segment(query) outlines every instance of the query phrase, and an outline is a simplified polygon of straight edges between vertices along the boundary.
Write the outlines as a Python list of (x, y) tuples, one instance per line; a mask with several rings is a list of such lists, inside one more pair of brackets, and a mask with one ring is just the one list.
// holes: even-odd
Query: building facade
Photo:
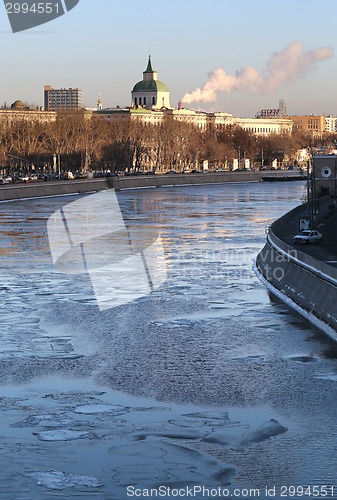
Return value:
[(258, 136), (267, 136), (275, 134), (290, 134), (292, 130), (293, 124), (292, 120), (288, 118), (233, 118), (233, 123), (242, 128)]
[(337, 131), (337, 118), (331, 115), (327, 116), (325, 116), (325, 131), (328, 133), (336, 133)]
[(149, 56), (147, 67), (143, 74), (143, 79), (135, 84), (131, 93), (131, 106), (124, 108), (115, 108), (97, 109), (95, 116), (103, 118), (113, 123), (121, 122), (131, 120), (137, 120), (146, 124), (159, 125), (166, 119), (170, 117), (175, 120), (194, 125), (201, 129), (205, 129), (209, 126), (225, 126), (236, 125), (257, 135), (288, 134), (292, 132), (292, 120), (283, 117), (253, 118), (236, 118), (231, 114), (223, 112), (207, 112), (184, 108), (180, 105), (177, 109), (170, 106), (170, 93), (166, 85), (158, 79), (157, 71), (153, 70), (150, 56)]
[(76, 111), (82, 109), (82, 101), (81, 90), (77, 88), (59, 89), (55, 89), (50, 86), (44, 86), (44, 107), (45, 111), (57, 111), (61, 110), (70, 111)]
[(238, 126), (258, 136), (268, 136), (274, 134), (291, 134), (293, 123), (291, 119), (276, 119), (272, 118), (268, 119), (258, 118), (237, 118), (230, 114), (221, 112), (206, 112), (187, 109), (168, 109), (156, 110), (143, 108), (138, 106), (137, 108), (132, 107), (128, 108), (107, 108), (94, 112), (94, 116), (100, 117), (113, 123), (124, 122), (131, 120), (136, 120), (145, 124), (158, 125), (169, 117), (178, 121), (193, 125), (204, 130), (209, 126), (219, 127), (222, 126)]
[(294, 130), (295, 129), (302, 131), (306, 133), (309, 133), (315, 136), (319, 136), (326, 132), (326, 117), (323, 115), (297, 115), (288, 117), (293, 121)]
[(15, 122), (25, 121), (34, 122), (50, 123), (56, 120), (56, 113), (51, 111), (47, 112), (39, 108), (35, 109), (32, 109), (27, 106), (20, 100), (16, 100), (10, 107), (6, 107), (0, 108), (0, 121), (3, 128), (7, 124), (9, 125)]

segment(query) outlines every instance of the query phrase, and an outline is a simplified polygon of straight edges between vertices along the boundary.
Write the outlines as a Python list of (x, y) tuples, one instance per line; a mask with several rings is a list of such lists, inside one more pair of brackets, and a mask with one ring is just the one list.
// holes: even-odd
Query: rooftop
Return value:
[(166, 85), (162, 82), (158, 80), (154, 80), (153, 79), (149, 80), (144, 80), (137, 82), (133, 88), (132, 93), (135, 92), (169, 92), (169, 90)]

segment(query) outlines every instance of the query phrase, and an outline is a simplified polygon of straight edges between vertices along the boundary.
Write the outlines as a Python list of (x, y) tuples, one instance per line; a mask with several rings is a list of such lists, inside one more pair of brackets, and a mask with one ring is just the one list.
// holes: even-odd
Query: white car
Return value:
[(322, 234), (320, 233), (316, 230), (303, 230), (302, 232), (294, 237), (294, 243), (297, 244), (303, 243), (304, 244), (315, 243), (320, 242), (322, 238)]

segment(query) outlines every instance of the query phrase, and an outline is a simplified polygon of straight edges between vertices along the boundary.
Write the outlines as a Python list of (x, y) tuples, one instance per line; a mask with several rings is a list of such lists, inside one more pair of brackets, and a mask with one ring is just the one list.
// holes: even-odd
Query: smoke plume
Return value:
[(316, 63), (326, 60), (333, 56), (333, 49), (330, 47), (322, 47), (312, 50), (305, 51), (302, 42), (291, 42), (288, 46), (279, 52), (275, 52), (267, 62), (262, 72), (260, 72), (253, 67), (244, 68), (236, 72), (235, 75), (228, 74), (223, 68), (217, 68), (208, 74), (208, 80), (202, 88), (197, 88), (190, 93), (185, 94), (182, 100), (185, 103), (198, 102), (215, 102), (217, 99), (217, 93), (222, 92), (229, 93), (235, 90), (247, 93), (264, 94), (270, 94), (276, 91), (282, 84), (295, 82), (315, 68)]

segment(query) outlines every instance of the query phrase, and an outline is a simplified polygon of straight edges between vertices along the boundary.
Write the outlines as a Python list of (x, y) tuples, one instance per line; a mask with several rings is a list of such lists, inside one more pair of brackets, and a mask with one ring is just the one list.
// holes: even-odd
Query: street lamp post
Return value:
[(56, 172), (56, 167), (57, 165), (58, 176), (59, 180), (61, 176), (61, 170), (60, 157), (60, 153), (54, 153), (53, 158), (54, 169)]

